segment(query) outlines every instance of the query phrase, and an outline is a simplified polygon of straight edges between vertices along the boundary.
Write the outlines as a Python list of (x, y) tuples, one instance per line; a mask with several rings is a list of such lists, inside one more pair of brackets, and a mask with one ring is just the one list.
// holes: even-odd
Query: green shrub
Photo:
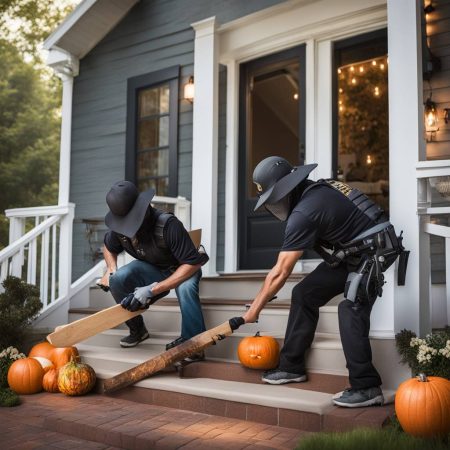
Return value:
[(349, 432), (337, 433), (318, 433), (301, 439), (296, 449), (299, 450), (394, 450), (444, 450), (449, 448), (444, 442), (437, 440), (418, 439), (405, 433), (391, 430), (361, 429), (357, 429)]
[(20, 398), (15, 392), (8, 388), (2, 388), (4, 389), (0, 389), (0, 406), (5, 407), (11, 407), (16, 406), (20, 404)]
[(26, 338), (27, 332), (32, 322), (37, 316), (40, 310), (43, 306), (39, 298), (39, 290), (36, 286), (28, 284), (16, 277), (8, 276), (2, 283), (5, 290), (0, 296), (0, 349), (11, 346), (20, 347)]
[(402, 358), (402, 362), (409, 365), (414, 375), (421, 373), (431, 376), (439, 376), (450, 380), (450, 327), (447, 327), (429, 334), (423, 339), (418, 338), (414, 332), (407, 330), (403, 330), (396, 335), (396, 343), (397, 349)]

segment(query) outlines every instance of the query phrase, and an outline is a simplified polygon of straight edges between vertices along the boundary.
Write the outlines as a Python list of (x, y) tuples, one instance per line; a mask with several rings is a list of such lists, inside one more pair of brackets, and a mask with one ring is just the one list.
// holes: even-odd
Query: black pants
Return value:
[[(319, 308), (337, 295), (344, 292), (345, 282), (349, 273), (347, 267), (343, 264), (337, 268), (331, 268), (323, 261), (312, 273), (294, 287), (284, 344), (280, 354), (279, 368), (285, 371), (293, 373), (305, 373), (305, 354), (313, 340), (319, 316)], [(370, 322), (370, 315), (373, 304), (366, 303), (357, 306), (349, 300), (344, 300), (339, 304), (338, 311), (340, 335), (349, 373), (350, 384), (353, 389), (360, 389), (381, 385), (381, 378), (372, 363), (372, 356), (369, 338)]]

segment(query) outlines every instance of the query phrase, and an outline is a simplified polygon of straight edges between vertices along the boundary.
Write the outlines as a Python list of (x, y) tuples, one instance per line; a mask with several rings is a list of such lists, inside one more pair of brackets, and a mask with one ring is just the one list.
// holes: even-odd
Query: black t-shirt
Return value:
[[(181, 222), (174, 215), (167, 220), (163, 232), (163, 237), (167, 247), (172, 254), (174, 258), (178, 261), (179, 265), (184, 264), (194, 265), (201, 264), (203, 265), (210, 259), (206, 253), (200, 253), (195, 247), (188, 233)], [(105, 246), (111, 253), (118, 254), (125, 251), (118, 234), (111, 230), (105, 234), (104, 241)], [(145, 239), (145, 233), (144, 236), (141, 240)], [(137, 255), (132, 255), (133, 257), (137, 257)]]
[(287, 223), (282, 251), (293, 251), (309, 249), (320, 243), (327, 243), (333, 246), (339, 243), (344, 243), (351, 240), (363, 231), (375, 225), (363, 212), (341, 193), (331, 187), (321, 185), (308, 190), (294, 208), (288, 219)]

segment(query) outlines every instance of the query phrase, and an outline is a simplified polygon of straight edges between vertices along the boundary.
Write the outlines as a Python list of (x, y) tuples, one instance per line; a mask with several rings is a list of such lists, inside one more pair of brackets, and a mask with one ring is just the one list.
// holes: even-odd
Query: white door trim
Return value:
[(346, 38), (386, 27), (387, 23), (386, 0), (339, 0), (324, 0), (313, 2), (295, 0), (245, 17), (218, 27), (217, 32), (220, 40), (219, 63), (227, 65), (227, 111), (226, 156), (225, 257), (224, 272), (237, 272), (238, 236), (238, 153), (239, 73), (240, 63), (306, 43), (306, 100), (307, 104), (306, 131), (306, 162), (319, 162), (318, 170), (312, 174), (312, 178), (329, 177), (331, 173), (332, 149), (332, 72), (332, 41)]

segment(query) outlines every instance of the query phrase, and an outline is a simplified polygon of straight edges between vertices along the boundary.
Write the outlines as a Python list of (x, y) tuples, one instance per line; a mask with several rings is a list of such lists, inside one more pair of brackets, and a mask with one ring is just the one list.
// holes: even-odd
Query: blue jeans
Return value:
[[(109, 279), (110, 289), (116, 303), (120, 303), (128, 294), (133, 292), (135, 288), (152, 284), (152, 283), (161, 281), (169, 277), (173, 273), (168, 270), (162, 270), (146, 261), (134, 260), (116, 271)], [(206, 330), (199, 297), (199, 284), (202, 273), (200, 268), (191, 278), (186, 280), (175, 289), (179, 303), (182, 317), (181, 336), (186, 339), (188, 339)], [(142, 314), (127, 321), (126, 322), (132, 334), (137, 334), (145, 327)]]

